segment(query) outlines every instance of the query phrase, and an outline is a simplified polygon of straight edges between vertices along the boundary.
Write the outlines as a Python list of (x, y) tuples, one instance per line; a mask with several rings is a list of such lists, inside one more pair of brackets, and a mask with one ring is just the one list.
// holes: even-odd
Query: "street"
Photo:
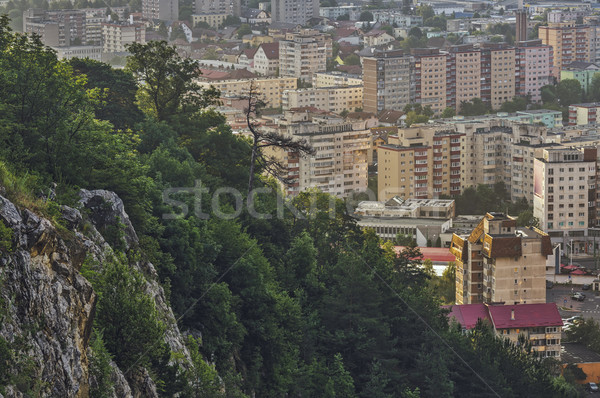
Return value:
[[(600, 296), (595, 295), (598, 293), (591, 290), (582, 290), (580, 285), (556, 285), (552, 288), (547, 290), (547, 302), (555, 302), (558, 306), (560, 315), (564, 319), (577, 315), (581, 315), (585, 318), (592, 318), (600, 322)], [(572, 292), (583, 292), (586, 296), (585, 301), (581, 302), (571, 299)]]

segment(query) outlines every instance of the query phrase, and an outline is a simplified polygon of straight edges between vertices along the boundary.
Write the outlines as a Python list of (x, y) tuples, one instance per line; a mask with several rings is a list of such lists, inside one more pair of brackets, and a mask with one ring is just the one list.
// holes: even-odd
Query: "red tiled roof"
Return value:
[[(418, 248), (422, 254), (422, 259), (429, 259), (433, 262), (449, 262), (457, 260), (450, 252), (448, 248), (421, 247)], [(394, 246), (394, 251), (398, 254), (403, 251), (407, 247), (403, 246)]]
[(266, 57), (271, 60), (274, 59), (279, 59), (279, 42), (275, 42), (271, 43), (264, 43), (259, 46), (259, 48), (262, 48), (263, 52), (264, 52)]
[(475, 327), (479, 319), (486, 321), (491, 322), (486, 306), (483, 304), (467, 304), (463, 305), (456, 305), (445, 307), (450, 309), (451, 311), (448, 316), (450, 318), (455, 318), (457, 322), (467, 329), (471, 329)]
[[(557, 308), (556, 303), (541, 303), (538, 304), (502, 305), (494, 305), (488, 306), (488, 310), (493, 323), (496, 329), (536, 327), (551, 326), (563, 326), (562, 320)], [(511, 317), (511, 313), (514, 309), (514, 321)]]

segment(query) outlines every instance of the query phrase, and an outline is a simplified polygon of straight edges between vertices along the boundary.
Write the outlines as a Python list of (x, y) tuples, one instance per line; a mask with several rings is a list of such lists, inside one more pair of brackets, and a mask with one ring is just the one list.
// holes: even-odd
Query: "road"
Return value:
[[(600, 296), (595, 295), (598, 293), (590, 290), (584, 291), (582, 290), (580, 285), (565, 286), (561, 285), (556, 285), (551, 289), (547, 289), (547, 302), (555, 302), (559, 308), (559, 312), (562, 318), (568, 318), (579, 314), (585, 318), (592, 318), (600, 322)], [(572, 292), (578, 292), (576, 291), (582, 292), (587, 295), (585, 301), (581, 302), (571, 299)]]

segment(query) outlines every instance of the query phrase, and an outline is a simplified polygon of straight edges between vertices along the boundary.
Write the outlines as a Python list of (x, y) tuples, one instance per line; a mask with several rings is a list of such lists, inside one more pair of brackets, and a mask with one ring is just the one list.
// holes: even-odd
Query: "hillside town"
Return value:
[[(58, 0), (45, 3), (0, 0), (0, 14), (7, 13), (13, 30), (35, 37), (54, 51), (58, 60), (89, 59), (128, 73), (132, 46), (164, 41), (174, 50), (174, 56), (195, 66), (192, 82), (204, 91), (218, 90), (213, 105), (232, 135), (260, 147), (261, 140), (278, 138), (283, 144), (264, 144), (262, 154), (278, 168), (273, 183), (291, 202), (318, 191), (345, 202), (349, 216), (364, 233), (376, 235), (382, 248), (422, 263), (432, 279), (447, 283), (450, 296), (438, 299), (450, 325), (467, 335), (486, 323), (495, 334), (538, 357), (557, 361), (562, 377), (576, 385), (582, 395), (597, 391), (600, 384), (600, 85), (600, 3), (591, 0), (560, 2), (551, 0), (523, 1), (420, 0), (347, 2), (340, 0), (162, 0), (120, 1)], [(309, 295), (319, 289), (308, 282), (293, 287)], [(194, 137), (182, 135), (176, 141), (186, 146)], [(216, 144), (209, 151), (234, 151)], [(290, 142), (306, 144), (299, 152)]]

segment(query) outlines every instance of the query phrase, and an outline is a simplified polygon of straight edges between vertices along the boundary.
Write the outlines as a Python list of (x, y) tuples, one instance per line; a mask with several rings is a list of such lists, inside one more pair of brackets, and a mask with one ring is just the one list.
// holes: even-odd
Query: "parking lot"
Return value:
[[(590, 290), (582, 290), (580, 285), (554, 285), (552, 289), (547, 289), (547, 302), (555, 302), (559, 308), (559, 312), (562, 318), (568, 318), (579, 314), (585, 318), (593, 318), (600, 322), (600, 296), (595, 295), (597, 292)], [(583, 292), (586, 296), (585, 300), (581, 302), (576, 300), (571, 299), (571, 295), (575, 292)]]

